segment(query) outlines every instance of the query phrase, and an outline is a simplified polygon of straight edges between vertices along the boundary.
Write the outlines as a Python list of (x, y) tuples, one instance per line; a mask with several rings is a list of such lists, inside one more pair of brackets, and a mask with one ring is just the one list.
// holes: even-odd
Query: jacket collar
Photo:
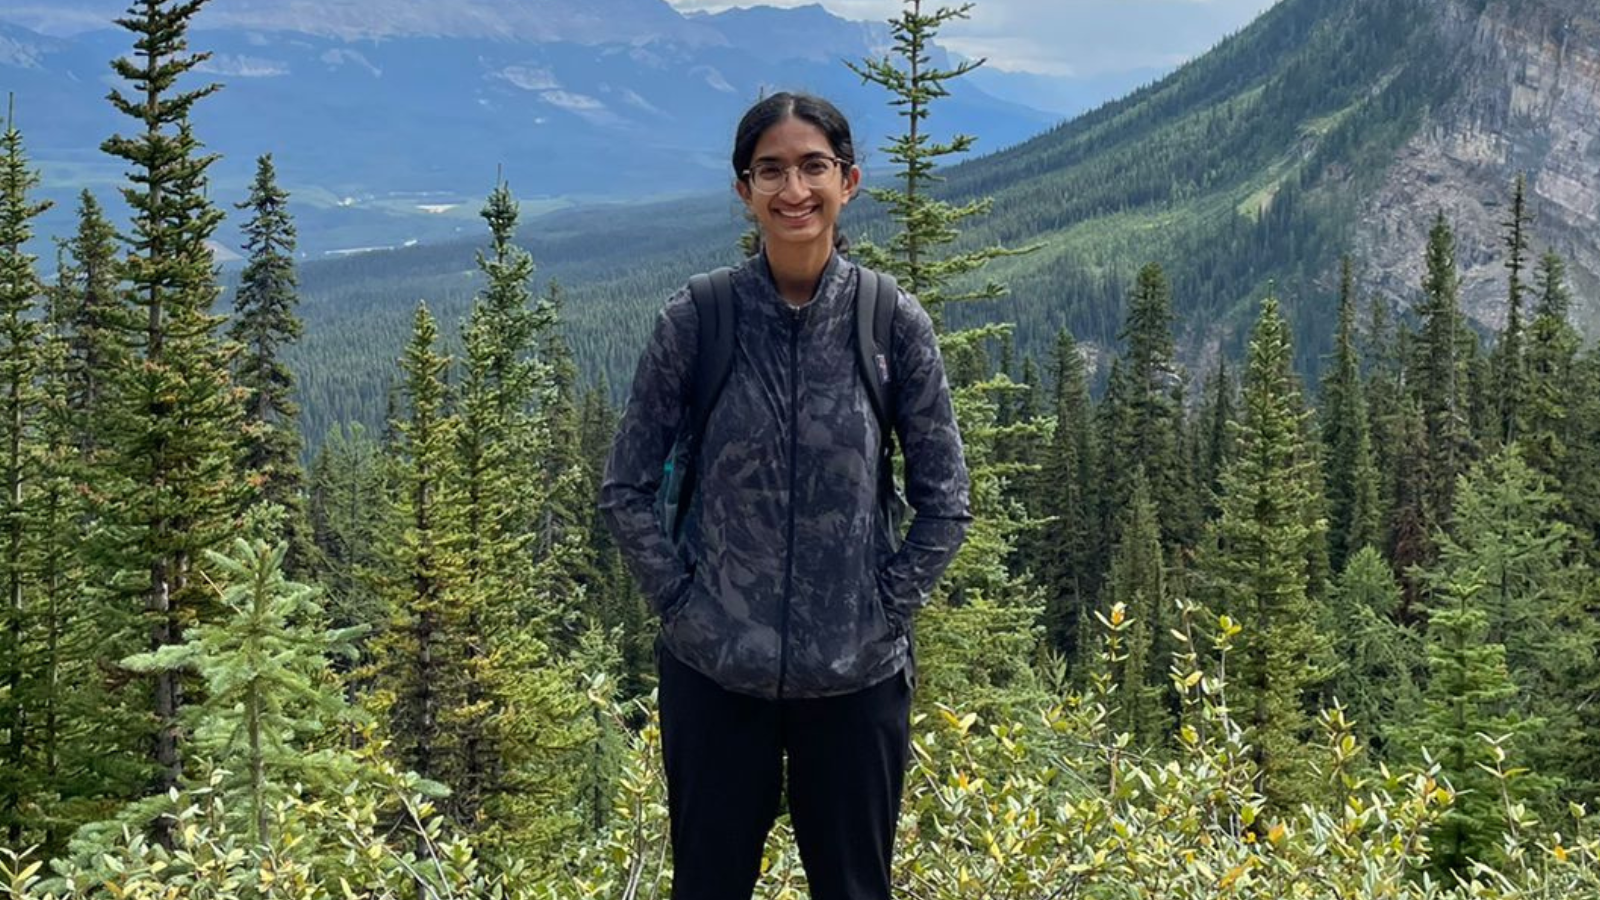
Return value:
[(790, 311), (808, 311), (807, 317), (827, 314), (837, 307), (854, 264), (843, 258), (836, 249), (831, 254), (811, 300), (799, 307), (791, 306), (779, 293), (764, 253), (759, 253), (749, 258), (734, 271), (733, 278), (737, 295), (752, 301), (755, 308), (775, 319)]

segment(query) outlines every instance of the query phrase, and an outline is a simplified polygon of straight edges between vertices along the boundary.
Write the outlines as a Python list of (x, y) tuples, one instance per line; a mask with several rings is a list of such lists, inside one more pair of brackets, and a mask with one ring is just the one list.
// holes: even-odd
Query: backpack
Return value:
[[(725, 267), (690, 277), (689, 286), (698, 321), (697, 353), (685, 418), (666, 464), (658, 499), (660, 519), (669, 538), (677, 542), (694, 488), (697, 452), (709, 418), (732, 369), (736, 305), (732, 296), (731, 269)], [(879, 499), (890, 534), (891, 546), (898, 548), (904, 503), (893, 476), (895, 401), (889, 361), (893, 358), (892, 329), (899, 291), (894, 277), (859, 266), (856, 296), (856, 363), (881, 430)]]

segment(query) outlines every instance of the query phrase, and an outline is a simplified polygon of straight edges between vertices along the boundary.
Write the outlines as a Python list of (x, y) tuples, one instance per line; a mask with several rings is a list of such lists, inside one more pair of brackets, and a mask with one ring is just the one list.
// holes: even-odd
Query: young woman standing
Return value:
[(675, 900), (748, 900), (787, 774), (788, 807), (813, 900), (888, 900), (894, 835), (907, 760), (913, 664), (911, 620), (954, 555), (970, 522), (967, 473), (942, 363), (929, 316), (904, 292), (897, 295), (889, 357), (880, 368), (894, 399), (894, 430), (904, 451), (907, 499), (915, 514), (902, 543), (885, 520), (880, 427), (856, 360), (855, 302), (860, 268), (843, 256), (837, 218), (861, 182), (849, 125), (829, 102), (809, 95), (780, 93), (756, 103), (740, 121), (732, 158), (736, 191), (760, 226), (761, 251), (732, 272), (734, 362), (698, 442), (693, 493), (674, 540), (656, 508), (663, 467), (685, 421), (698, 349), (697, 312), (687, 288), (669, 298), (639, 363), (601, 491), (601, 506), (661, 624), (657, 645), (660, 713), (672, 832)]

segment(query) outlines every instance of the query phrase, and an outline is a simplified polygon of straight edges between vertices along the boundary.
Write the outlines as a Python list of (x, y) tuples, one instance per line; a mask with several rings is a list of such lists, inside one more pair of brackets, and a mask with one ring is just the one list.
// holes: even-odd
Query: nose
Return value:
[(802, 199), (810, 193), (811, 189), (805, 182), (798, 166), (792, 166), (785, 169), (783, 173), (783, 188), (779, 191), (779, 196), (786, 197), (797, 197)]

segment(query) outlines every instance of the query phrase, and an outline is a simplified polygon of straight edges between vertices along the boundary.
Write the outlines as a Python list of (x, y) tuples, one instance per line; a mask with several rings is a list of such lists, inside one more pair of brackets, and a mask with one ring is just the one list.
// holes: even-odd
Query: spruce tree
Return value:
[(446, 720), (459, 701), (463, 664), (459, 640), (463, 611), (456, 595), (461, 581), (460, 504), (452, 471), (458, 422), (450, 415), (447, 377), (450, 359), (437, 350), (438, 325), (424, 303), (418, 303), (411, 336), (401, 359), (404, 405), (393, 425), (397, 437), (393, 461), (395, 506), (382, 545), (380, 589), (393, 612), (388, 631), (377, 638), (376, 656), (378, 691), (373, 699), (388, 718), (391, 747), (403, 766), (426, 779), (449, 784), (459, 773), (453, 769), (459, 747)]
[(77, 230), (65, 245), (72, 261), (54, 317), (68, 342), (67, 371), (69, 405), (78, 451), (88, 461), (101, 441), (99, 433), (104, 427), (101, 414), (109, 379), (123, 363), (126, 349), (124, 336), (137, 326), (132, 309), (123, 306), (118, 295), (117, 234), (92, 193), (86, 189), (80, 195)]
[(298, 405), (294, 399), (295, 379), (282, 354), (301, 337), (303, 326), (295, 312), (298, 301), (294, 256), (296, 233), (287, 205), (289, 194), (278, 186), (271, 155), (260, 156), (248, 199), (235, 206), (252, 216), (243, 228), (247, 261), (240, 278), (229, 337), (241, 347), (233, 365), (238, 385), (249, 393), (245, 403), (243, 453), (239, 464), (255, 499), (275, 504), (284, 510), (284, 533), (290, 551), (285, 564), (290, 574), (306, 570), (310, 546), (303, 499), (304, 477), (299, 460), (302, 443), (297, 426)]
[(1142, 748), (1158, 746), (1167, 730), (1162, 687), (1166, 682), (1167, 660), (1156, 659), (1154, 636), (1165, 632), (1169, 601), (1156, 511), (1141, 466), (1135, 463), (1130, 504), (1123, 514), (1118, 543), (1112, 555), (1102, 612), (1110, 624), (1121, 625), (1118, 657), (1112, 660), (1111, 676), (1117, 687), (1114, 727), (1131, 734)]
[(586, 536), (571, 498), (559, 496), (565, 484), (582, 477), (576, 461), (576, 424), (569, 401), (574, 371), (552, 336), (560, 313), (555, 292), (533, 307), (527, 283), (533, 269), (531, 257), (514, 242), (519, 207), (503, 182), (491, 194), (482, 212), (490, 227), (491, 247), (478, 258), (488, 284), (473, 306), (464, 334), (466, 354), (453, 468), (461, 510), (461, 574), (457, 595), (461, 667), (460, 706), (449, 718), (460, 759), (449, 808), (458, 820), (477, 830), (487, 830), (490, 846), (540, 856), (548, 853), (576, 823), (571, 810), (578, 793), (575, 746), (588, 725), (576, 675), (555, 648), (554, 631), (566, 625), (564, 611), (577, 608), (570, 579), (561, 577), (569, 544)]
[[(129, 165), (133, 186), (122, 191), (134, 214), (128, 252), (120, 268), (126, 285), (122, 302), (139, 314), (139, 330), (129, 336), (132, 360), (117, 371), (110, 385), (105, 434), (112, 451), (104, 475), (110, 524), (96, 567), (121, 603), (140, 601), (150, 651), (182, 642), (185, 627), (212, 619), (216, 605), (205, 589), (203, 550), (220, 545), (229, 535), (240, 507), (237, 472), (239, 401), (230, 382), (227, 359), (212, 310), (218, 291), (208, 242), (223, 216), (207, 199), (207, 170), (216, 157), (204, 154), (188, 120), (194, 104), (216, 90), (216, 84), (180, 92), (177, 81), (209, 56), (187, 51), (187, 30), (206, 0), (139, 0), (119, 24), (137, 36), (134, 58), (113, 61), (114, 72), (131, 83), (132, 97), (115, 88), (108, 99), (142, 130), (108, 139), (101, 148)], [(182, 781), (181, 731), (182, 685), (176, 672), (156, 672), (149, 696), (154, 732), (150, 737), (151, 791), (163, 795)], [(165, 819), (154, 824), (156, 840), (167, 843)]]
[[(917, 621), (927, 695), (950, 689), (978, 697), (1018, 696), (1031, 690), (1032, 672), (1024, 662), (1035, 651), (1038, 593), (1006, 568), (1020, 534), (1028, 525), (1026, 511), (1005, 493), (1005, 481), (1019, 472), (997, 460), (999, 398), (1017, 389), (1006, 375), (992, 376), (986, 356), (988, 342), (1006, 338), (1010, 324), (993, 323), (940, 336), (940, 350), (944, 357), (970, 475), (973, 522), (962, 549), (941, 582), (939, 593), (953, 604), (934, 603)], [(889, 22), (894, 45), (890, 55), (848, 66), (866, 81), (885, 88), (906, 127), (885, 149), (893, 166), (895, 187), (868, 191), (886, 207), (895, 229), (886, 248), (863, 244), (853, 251), (861, 263), (892, 275), (925, 306), (939, 333), (944, 330), (942, 308), (947, 302), (995, 298), (1005, 290), (992, 280), (968, 292), (952, 292), (955, 279), (972, 275), (994, 258), (1022, 251), (990, 246), (950, 253), (946, 247), (958, 237), (960, 223), (989, 209), (988, 199), (977, 199), (958, 206), (931, 196), (937, 165), (972, 148), (974, 138), (960, 134), (944, 144), (931, 141), (926, 130), (933, 102), (948, 95), (947, 84), (980, 64), (967, 61), (947, 70), (931, 67), (929, 54), (940, 26), (966, 16), (971, 4), (923, 14), (921, 0), (905, 0), (901, 15)], [(1006, 649), (978, 648), (980, 640), (990, 640), (1003, 634)]]
[(1127, 348), (1115, 373), (1122, 380), (1108, 391), (1107, 404), (1112, 423), (1104, 459), (1104, 481), (1111, 493), (1111, 508), (1121, 509), (1131, 500), (1130, 462), (1143, 464), (1160, 517), (1164, 546), (1171, 549), (1193, 545), (1198, 524), (1197, 510), (1192, 508), (1188, 466), (1182, 455), (1184, 377), (1176, 360), (1170, 285), (1160, 265), (1152, 262), (1141, 269), (1129, 301), (1128, 315), (1118, 336)]
[(29, 168), (13, 106), (8, 106), (5, 131), (0, 137), (0, 411), (0, 465), (5, 487), (3, 533), (0, 537), (0, 576), (6, 592), (0, 670), (0, 730), (5, 735), (0, 755), (0, 815), (10, 846), (22, 847), (25, 796), (42, 788), (35, 755), (28, 751), (34, 740), (41, 687), (36, 681), (39, 656), (34, 643), (37, 604), (30, 556), (34, 450), (40, 402), (36, 382), (40, 374), (40, 324), (34, 306), (43, 289), (35, 270), (35, 257), (25, 249), (32, 236), (32, 221), (50, 205), (32, 202), (27, 195), (40, 183), (39, 173)]
[(1268, 298), (1253, 333), (1244, 381), (1237, 458), (1222, 475), (1221, 514), (1200, 557), (1200, 575), (1217, 611), (1229, 615), (1245, 629), (1235, 664), (1230, 667), (1229, 704), (1246, 733), (1257, 769), (1258, 789), (1282, 809), (1305, 797), (1309, 761), (1305, 747), (1312, 726), (1303, 701), (1320, 679), (1327, 645), (1316, 629), (1318, 617), (1309, 599), (1311, 544), (1325, 540), (1321, 521), (1305, 515), (1317, 500), (1311, 470), (1317, 460), (1305, 436), (1306, 415), (1291, 369), (1292, 351), (1287, 324), (1279, 314), (1277, 300)]
[(1523, 720), (1540, 720), (1542, 727), (1522, 742), (1519, 755), (1546, 778), (1573, 780), (1580, 770), (1592, 775), (1597, 757), (1592, 736), (1584, 734), (1578, 711), (1590, 702), (1586, 683), (1594, 674), (1600, 627), (1588, 606), (1597, 599), (1595, 578), (1578, 554), (1572, 527), (1556, 515), (1556, 501), (1513, 444), (1474, 466), (1459, 484), (1451, 529), (1439, 536), (1438, 562), (1429, 576), (1437, 583), (1470, 578), (1481, 586), (1474, 603), (1483, 614), (1487, 641), (1503, 647), (1506, 670), (1518, 693), (1504, 708)]
[(1333, 364), (1324, 380), (1321, 437), (1327, 462), (1327, 491), (1330, 564), (1335, 571), (1342, 569), (1348, 557), (1363, 546), (1379, 544), (1380, 511), (1378, 494), (1378, 472), (1374, 463), (1366, 407), (1355, 342), (1355, 308), (1351, 262), (1347, 256), (1342, 263), (1338, 329)]
[(1430, 521), (1448, 523), (1455, 481), (1469, 463), (1470, 421), (1467, 360), (1463, 357), (1462, 324), (1454, 233), (1441, 212), (1437, 216), (1429, 234), (1422, 296), (1414, 311), (1422, 325), (1408, 370), (1416, 374), (1409, 381), (1422, 410), (1427, 440), (1427, 507)]
[(1422, 710), (1406, 737), (1413, 754), (1423, 749), (1440, 767), (1440, 774), (1453, 791), (1453, 802), (1431, 839), (1433, 867), (1444, 872), (1463, 872), (1472, 860), (1489, 861), (1496, 836), (1504, 830), (1504, 815), (1499, 786), (1487, 769), (1495, 762), (1485, 736), (1511, 740), (1514, 753), (1516, 736), (1527, 732), (1531, 723), (1520, 722), (1506, 712), (1517, 691), (1505, 665), (1505, 647), (1488, 640), (1488, 616), (1477, 598), (1485, 585), (1471, 569), (1434, 582), (1428, 605), (1427, 651), (1428, 679)]
[(1507, 252), (1505, 264), (1508, 274), (1507, 317), (1493, 356), (1496, 440), (1501, 444), (1507, 444), (1521, 437), (1518, 427), (1529, 384), (1525, 357), (1525, 340), (1523, 320), (1524, 274), (1528, 264), (1529, 243), (1528, 232), (1532, 220), (1525, 199), (1525, 176), (1519, 172), (1514, 183), (1510, 218), (1503, 224), (1505, 231), (1503, 242)]
[(317, 747), (327, 733), (341, 724), (348, 711), (329, 670), (331, 656), (350, 653), (349, 643), (363, 628), (322, 630), (323, 615), (314, 588), (287, 580), (282, 572), (288, 544), (270, 546), (264, 541), (248, 542), (240, 538), (227, 555), (207, 551), (221, 581), (225, 618), (189, 630), (185, 642), (123, 661), (132, 671), (193, 671), (208, 686), (204, 701), (188, 709), (196, 755), (230, 773), (216, 785), (246, 824), (245, 832), (254, 844), (270, 845), (273, 804), (297, 787), (330, 798), (345, 790), (356, 764), (344, 754)]
[(1369, 747), (1378, 758), (1399, 762), (1402, 754), (1391, 751), (1401, 733), (1411, 724), (1421, 701), (1423, 646), (1415, 630), (1396, 621), (1400, 612), (1401, 592), (1390, 566), (1375, 547), (1367, 544), (1354, 552), (1340, 572), (1330, 593), (1327, 633), (1331, 636), (1336, 667), (1325, 689), (1330, 701), (1342, 704), (1357, 731), (1367, 737)]
[[(379, 542), (384, 522), (384, 469), (379, 446), (358, 422), (332, 430), (321, 444), (310, 478), (310, 527), (315, 548), (316, 582), (326, 593), (322, 604), (333, 627), (367, 626), (376, 632), (384, 624), (385, 606), (375, 583), (380, 557)], [(352, 661), (335, 660), (335, 665), (348, 674), (365, 669), (372, 662), (368, 640), (358, 639), (355, 644), (357, 655)], [(357, 677), (346, 678), (350, 700), (370, 686)]]
[(1538, 273), (1538, 302), (1530, 329), (1526, 354), (1527, 388), (1526, 400), (1519, 408), (1519, 439), (1528, 463), (1556, 484), (1562, 484), (1566, 474), (1567, 446), (1571, 436), (1571, 411), (1578, 397), (1575, 371), (1581, 339), (1569, 321), (1570, 300), (1565, 282), (1564, 262), (1557, 254), (1548, 253), (1541, 258)]
[(1235, 437), (1229, 423), (1235, 419), (1235, 386), (1224, 358), (1219, 360), (1217, 369), (1204, 392), (1205, 401), (1196, 420), (1197, 450), (1195, 488), (1204, 521), (1209, 521), (1219, 512), (1218, 501), (1221, 491), (1220, 476), (1234, 458), (1236, 452)]
[(1045, 623), (1050, 644), (1060, 651), (1075, 670), (1081, 670), (1085, 660), (1093, 656), (1094, 642), (1085, 642), (1093, 619), (1088, 613), (1092, 599), (1098, 595), (1100, 575), (1093, 566), (1097, 558), (1097, 541), (1101, 538), (1095, 488), (1096, 466), (1093, 413), (1082, 358), (1070, 330), (1059, 331), (1053, 356), (1054, 382), (1054, 426), (1037, 479), (1041, 514), (1053, 521), (1039, 535), (1040, 553), (1037, 574), (1046, 592)]
[(977, 143), (973, 135), (958, 134), (941, 143), (932, 140), (926, 129), (933, 101), (950, 96), (946, 84), (982, 65), (984, 60), (964, 60), (945, 70), (930, 65), (936, 34), (945, 23), (968, 18), (973, 2), (924, 13), (921, 0), (903, 0), (901, 15), (888, 21), (894, 50), (884, 57), (845, 64), (865, 82), (879, 85), (891, 95), (891, 101), (906, 128), (884, 148), (890, 163), (896, 167), (896, 187), (868, 188), (867, 194), (886, 207), (890, 218), (898, 226), (886, 249), (863, 243), (853, 251), (866, 266), (895, 275), (904, 289), (918, 297), (933, 319), (936, 330), (942, 330), (944, 303), (999, 298), (1006, 290), (993, 279), (970, 291), (949, 293), (952, 281), (983, 268), (992, 259), (1024, 251), (991, 246), (955, 253), (944, 249), (957, 238), (962, 221), (989, 213), (993, 201), (982, 197), (958, 206), (934, 197), (931, 190), (941, 179), (934, 171), (946, 158), (967, 152)]

